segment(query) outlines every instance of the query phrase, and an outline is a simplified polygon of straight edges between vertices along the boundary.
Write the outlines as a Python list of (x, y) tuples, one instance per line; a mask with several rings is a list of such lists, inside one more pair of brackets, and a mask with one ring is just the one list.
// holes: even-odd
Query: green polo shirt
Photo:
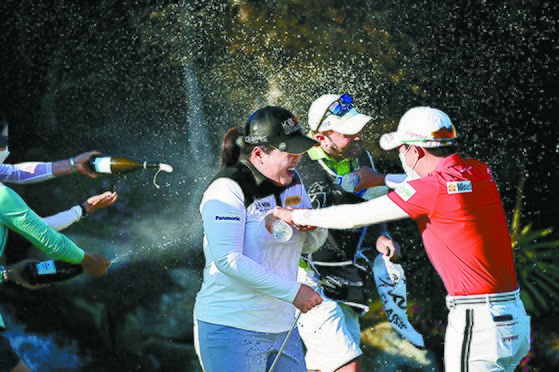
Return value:
[(338, 161), (329, 155), (319, 146), (313, 147), (307, 152), (310, 158), (314, 161), (321, 160), (334, 172), (339, 176), (343, 176), (357, 169), (357, 164), (356, 160), (344, 159)]
[[(84, 251), (73, 242), (65, 236), (53, 230), (33, 211), (28, 206), (18, 194), (10, 188), (0, 183), (0, 256), (3, 252), (5, 247), (8, 234), (8, 228), (20, 234), (37, 247), (53, 259), (59, 259), (73, 263), (80, 263), (83, 259), (84, 255)], [(4, 328), (4, 323), (0, 315), (0, 326)]]

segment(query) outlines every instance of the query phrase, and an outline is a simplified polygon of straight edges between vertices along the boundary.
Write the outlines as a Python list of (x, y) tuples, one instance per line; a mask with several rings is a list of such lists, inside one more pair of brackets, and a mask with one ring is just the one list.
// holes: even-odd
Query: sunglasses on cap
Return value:
[(340, 98), (332, 103), (327, 109), (322, 117), (316, 130), (317, 132), (320, 127), (328, 115), (332, 114), (337, 116), (342, 117), (354, 107), (352, 106), (353, 98), (348, 94), (343, 94)]

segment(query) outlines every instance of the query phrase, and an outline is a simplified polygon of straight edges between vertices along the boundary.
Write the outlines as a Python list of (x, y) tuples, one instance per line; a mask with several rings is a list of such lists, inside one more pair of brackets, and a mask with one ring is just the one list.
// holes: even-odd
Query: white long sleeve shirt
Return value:
[[(219, 178), (212, 182), (204, 194), (200, 207), (205, 231), (204, 248), (206, 262), (202, 287), (196, 298), (194, 314), (198, 320), (252, 331), (278, 333), (288, 331), (294, 319), (295, 309), (292, 303), (301, 285), (297, 280), (297, 269), (302, 250), (315, 251), (325, 242), (328, 230), (320, 229), (310, 232), (302, 232), (295, 229), (291, 239), (284, 243), (279, 242), (266, 230), (264, 221), (266, 214), (277, 205), (276, 198), (273, 193), (263, 197), (254, 198), (254, 202), (245, 204), (245, 195), (239, 183), (230, 178)], [(302, 184), (297, 183), (285, 189), (280, 195), (282, 205), (294, 208), (311, 208), (311, 204)]]
[(27, 163), (11, 164), (0, 164), (0, 182), (22, 183), (34, 183), (50, 179), (54, 177), (52, 173), (52, 162), (25, 162)]
[(396, 204), (386, 195), (368, 201), (356, 204), (348, 204), (313, 210), (301, 210), (293, 211), (292, 216), (292, 221), (297, 224), (312, 226), (318, 226), (333, 229), (347, 229), (359, 227), (406, 218), (410, 216)]
[(77, 205), (67, 210), (48, 217), (42, 217), (42, 220), (54, 230), (56, 231), (60, 231), (71, 225), (81, 219), (83, 213), (82, 208), (78, 205)]

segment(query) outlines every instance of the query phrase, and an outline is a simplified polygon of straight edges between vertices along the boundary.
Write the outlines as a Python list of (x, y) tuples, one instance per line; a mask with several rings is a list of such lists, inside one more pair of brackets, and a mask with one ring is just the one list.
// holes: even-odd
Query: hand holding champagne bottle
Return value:
[(49, 284), (68, 280), (77, 276), (83, 272), (83, 267), (79, 264), (73, 264), (68, 262), (57, 260), (48, 260), (50, 261), (38, 262), (30, 262), (24, 267), (20, 274), (23, 279), (28, 283), (34, 286), (41, 284)]
[(111, 263), (107, 258), (102, 255), (98, 253), (88, 253), (86, 252), (83, 259), (80, 264), (82, 266), (84, 275), (91, 277), (98, 277), (104, 275), (109, 267)]
[(69, 280), (81, 274), (91, 277), (96, 277), (104, 275), (110, 265), (110, 261), (100, 254), (96, 253), (85, 253), (84, 258), (80, 263), (75, 264), (59, 260), (51, 260), (40, 262), (34, 259), (27, 259), (9, 267), (2, 268), (1, 276), (2, 282), (13, 281), (29, 289), (37, 289), (55, 283)]

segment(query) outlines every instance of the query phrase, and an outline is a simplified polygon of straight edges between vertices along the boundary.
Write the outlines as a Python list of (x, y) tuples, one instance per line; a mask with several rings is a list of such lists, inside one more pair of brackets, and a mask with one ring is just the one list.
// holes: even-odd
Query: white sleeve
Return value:
[(222, 178), (214, 181), (205, 192), (200, 207), (202, 215), (205, 235), (207, 240), (207, 252), (210, 258), (220, 272), (264, 294), (292, 303), (300, 287), (299, 283), (295, 280), (289, 280), (267, 270), (261, 265), (243, 254), (246, 213), (243, 193), (239, 185), (231, 179)]
[(385, 195), (365, 202), (354, 204), (348, 204), (313, 210), (294, 210), (292, 216), (293, 222), (297, 224), (337, 229), (348, 229), (410, 217), (402, 209)]
[(0, 182), (6, 182), (17, 183), (21, 184), (38, 182), (54, 178), (52, 171), (52, 162), (27, 162), (13, 165), (11, 164), (0, 164)]
[(320, 227), (313, 231), (306, 232), (306, 240), (304, 245), (302, 249), (302, 253), (309, 254), (313, 253), (319, 249), (325, 242), (328, 236), (328, 229), (320, 228)]
[(73, 207), (70, 209), (51, 216), (45, 217), (41, 217), (42, 220), (54, 230), (58, 231), (62, 230), (77, 221), (82, 217), (82, 210), (79, 205)]

